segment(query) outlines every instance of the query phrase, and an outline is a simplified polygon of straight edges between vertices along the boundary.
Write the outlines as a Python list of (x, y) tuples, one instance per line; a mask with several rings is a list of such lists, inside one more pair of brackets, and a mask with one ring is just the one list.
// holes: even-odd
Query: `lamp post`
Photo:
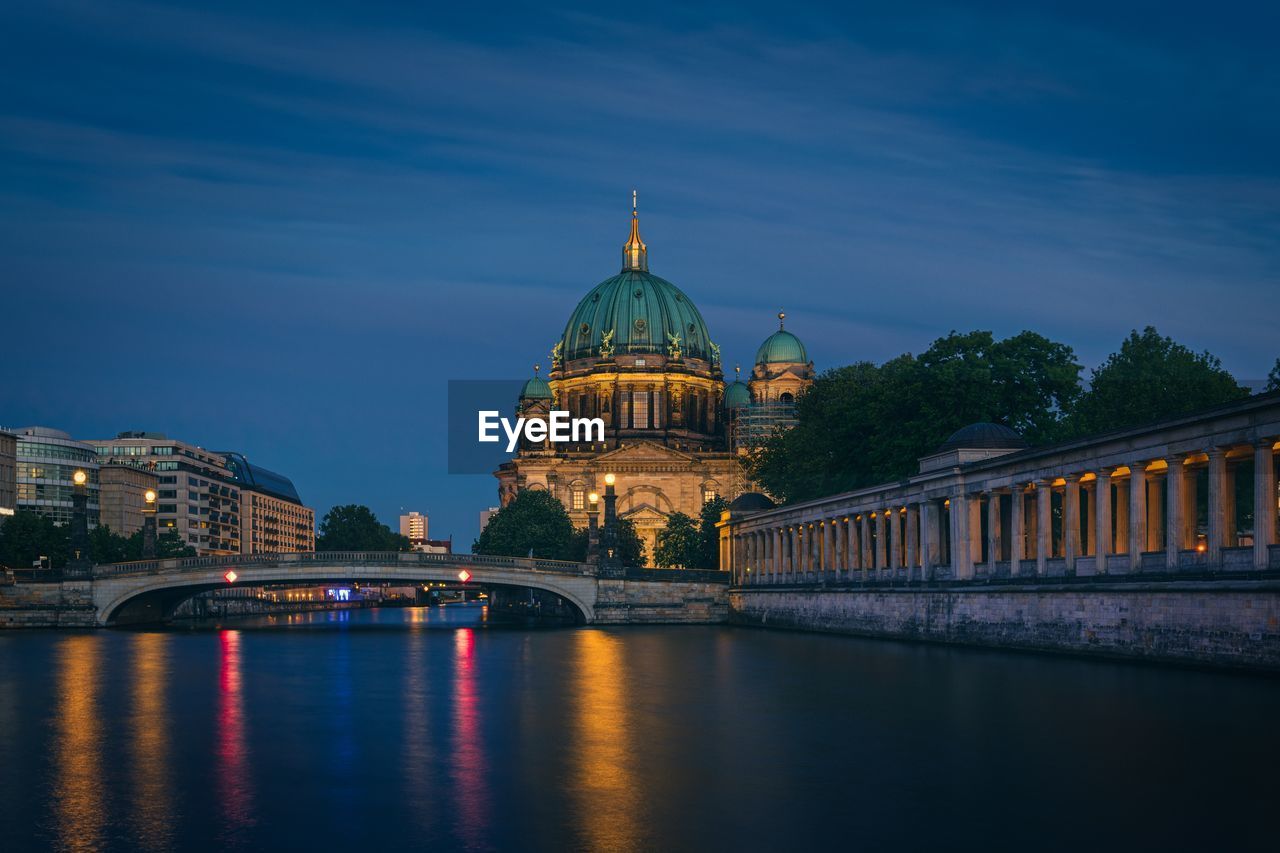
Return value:
[(605, 485), (604, 504), (604, 518), (601, 542), (603, 553), (601, 563), (602, 575), (621, 576), (623, 568), (619, 548), (617, 525), (615, 482), (615, 474), (609, 473), (604, 476)]
[(599, 494), (593, 491), (587, 496), (589, 509), (588, 520), (588, 537), (587, 562), (599, 565), (600, 549), (600, 542), (598, 516)]
[(152, 489), (147, 489), (144, 494), (142, 541), (142, 559), (152, 559), (156, 558), (157, 542), (157, 536), (156, 507), (157, 493)]
[(82, 469), (77, 469), (72, 476), (73, 489), (72, 494), (71, 543), (72, 557), (67, 566), (67, 575), (71, 577), (86, 577), (90, 572), (91, 562), (89, 554), (87, 519), (87, 493), (88, 473)]

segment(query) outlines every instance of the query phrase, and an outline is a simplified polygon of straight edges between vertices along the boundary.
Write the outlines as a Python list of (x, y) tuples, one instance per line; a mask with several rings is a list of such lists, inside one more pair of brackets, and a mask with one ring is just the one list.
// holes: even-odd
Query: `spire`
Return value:
[(540, 369), (540, 363), (536, 363), (534, 366), (535, 377), (538, 376)]
[(735, 364), (735, 381), (740, 377), (741, 369), (740, 365)]
[(647, 248), (640, 237), (638, 221), (637, 200), (637, 193), (633, 189), (633, 210), (630, 235), (623, 251), (624, 257), (623, 271), (647, 271)]
[(784, 311), (780, 309), (777, 315), (779, 322), (779, 330), (783, 330), (784, 326), (784, 321), (786, 316)]

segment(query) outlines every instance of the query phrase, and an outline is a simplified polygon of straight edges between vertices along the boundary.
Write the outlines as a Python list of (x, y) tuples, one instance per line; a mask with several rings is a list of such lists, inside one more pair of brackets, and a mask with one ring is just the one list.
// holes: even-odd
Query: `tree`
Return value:
[(1161, 336), (1154, 327), (1147, 326), (1142, 333), (1132, 331), (1117, 353), (1113, 353), (1104, 364), (1093, 371), (1089, 390), (1081, 397), (1070, 419), (1071, 433), (1083, 435), (1148, 423), (1242, 398), (1250, 394), (1221, 365), (1220, 360), (1208, 352), (1197, 353), (1167, 337)]
[(70, 531), (68, 526), (58, 526), (48, 517), (25, 510), (19, 510), (12, 516), (0, 523), (0, 564), (12, 569), (32, 569), (41, 556), (49, 558), (48, 567), (63, 568), (70, 557)]
[(1277, 358), (1275, 363), (1268, 375), (1266, 389), (1269, 392), (1280, 390), (1280, 358)]
[(411, 546), (408, 538), (393, 531), (386, 525), (380, 522), (367, 506), (351, 504), (334, 507), (328, 511), (322, 520), (316, 543), (316, 551), (409, 551)]
[(619, 558), (623, 566), (644, 566), (646, 557), (644, 543), (636, 530), (634, 523), (628, 519), (617, 519), (618, 547)]
[(728, 502), (722, 497), (718, 496), (713, 499), (704, 503), (700, 515), (700, 545), (698, 561), (692, 568), (715, 570), (719, 568), (719, 541), (720, 531), (717, 525), (723, 512), (728, 506)]
[(701, 532), (691, 517), (681, 512), (673, 512), (668, 516), (665, 528), (657, 533), (655, 549), (655, 564), (660, 567), (669, 568), (694, 568), (701, 562), (702, 556)]
[(141, 532), (138, 533), (139, 541), (136, 553), (131, 553), (131, 540), (123, 536), (116, 534), (105, 524), (100, 524), (89, 533), (89, 556), (95, 564), (123, 562), (128, 560), (139, 559), (141, 552)]
[(472, 547), (473, 553), (498, 556), (526, 557), (532, 553), (535, 557), (560, 560), (581, 560), (585, 551), (585, 532), (576, 532), (562, 502), (546, 491), (525, 489), (521, 491), (492, 517)]
[(752, 475), (769, 493), (786, 501), (804, 500), (906, 477), (915, 472), (919, 457), (934, 451), (956, 429), (981, 420), (1010, 425), (1032, 442), (1054, 441), (1062, 435), (1064, 418), (1080, 394), (1080, 367), (1071, 348), (1029, 331), (998, 341), (986, 330), (938, 338), (919, 358), (907, 353), (879, 365), (863, 362), (825, 372), (797, 402), (797, 425), (773, 436), (748, 460)]

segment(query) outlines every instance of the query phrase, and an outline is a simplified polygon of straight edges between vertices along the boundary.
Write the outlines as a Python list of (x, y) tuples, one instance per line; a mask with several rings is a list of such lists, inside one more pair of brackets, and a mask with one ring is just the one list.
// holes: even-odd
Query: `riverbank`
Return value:
[(738, 588), (730, 592), (730, 622), (742, 625), (903, 640), (1074, 654), (1227, 668), (1280, 672), (1280, 581), (1217, 581), (1213, 582), (1153, 582), (940, 588), (778, 587)]

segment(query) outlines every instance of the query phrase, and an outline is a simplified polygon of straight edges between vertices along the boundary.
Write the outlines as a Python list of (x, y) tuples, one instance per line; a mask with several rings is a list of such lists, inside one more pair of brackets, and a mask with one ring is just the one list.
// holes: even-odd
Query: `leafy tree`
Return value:
[(31, 569), (41, 556), (48, 557), (53, 568), (60, 568), (65, 566), (70, 556), (70, 531), (68, 526), (58, 526), (50, 518), (25, 510), (19, 510), (12, 516), (0, 523), (0, 564), (12, 569)]
[(380, 522), (367, 506), (351, 504), (334, 507), (328, 511), (322, 520), (316, 543), (316, 551), (409, 551), (411, 546), (408, 538), (393, 531), (386, 525)]
[(728, 508), (728, 502), (722, 497), (718, 496), (712, 500), (705, 502), (700, 513), (700, 547), (698, 561), (692, 568), (714, 570), (719, 568), (719, 530), (716, 526), (724, 509)]
[(131, 542), (129, 538), (116, 534), (105, 524), (101, 524), (89, 532), (89, 551), (90, 557), (95, 564), (123, 562), (128, 560), (139, 559), (141, 551), (141, 531), (137, 534), (139, 539), (137, 551), (131, 554)]
[(576, 531), (562, 503), (547, 491), (526, 489), (521, 491), (492, 517), (473, 545), (473, 553), (500, 556), (527, 557), (531, 552), (535, 557), (562, 560), (581, 560), (585, 551), (585, 531)]
[(1238, 399), (1250, 395), (1221, 365), (1220, 360), (1208, 352), (1197, 353), (1167, 337), (1161, 336), (1154, 327), (1147, 326), (1140, 335), (1135, 329), (1105, 363), (1093, 371), (1090, 388), (1080, 399), (1070, 419), (1072, 434), (1082, 435), (1148, 423)]
[(660, 567), (669, 568), (673, 567), (688, 568), (696, 567), (702, 561), (702, 540), (700, 528), (691, 517), (681, 512), (674, 512), (668, 516), (665, 528), (657, 533), (655, 549), (655, 564)]
[(644, 566), (646, 561), (645, 546), (637, 531), (633, 522), (628, 519), (619, 518), (617, 522), (619, 558), (624, 566)]
[(1280, 358), (1277, 358), (1275, 364), (1268, 375), (1266, 389), (1268, 392), (1280, 390)]
[(907, 353), (878, 366), (867, 361), (825, 372), (797, 402), (797, 426), (772, 436), (749, 461), (753, 477), (770, 493), (786, 501), (804, 500), (906, 477), (915, 472), (919, 457), (934, 451), (955, 429), (979, 421), (994, 421), (1012, 426), (1033, 442), (1054, 441), (1062, 435), (1064, 418), (1079, 396), (1079, 366), (1071, 348), (1029, 331), (997, 342), (989, 331), (978, 331), (939, 338), (919, 358)]

